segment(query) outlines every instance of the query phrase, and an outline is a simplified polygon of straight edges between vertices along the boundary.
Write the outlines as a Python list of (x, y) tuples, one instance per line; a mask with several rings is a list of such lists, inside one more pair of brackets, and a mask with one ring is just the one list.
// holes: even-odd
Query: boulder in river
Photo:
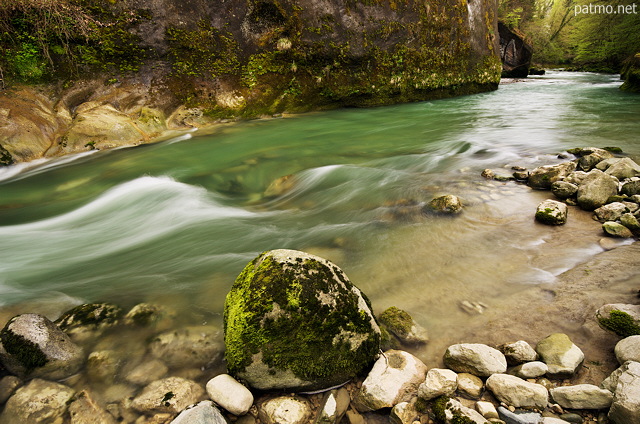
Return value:
[(457, 214), (462, 212), (462, 203), (459, 197), (452, 195), (445, 195), (432, 199), (423, 209), (423, 213), (451, 214)]
[(119, 306), (108, 303), (92, 303), (77, 306), (64, 313), (55, 321), (56, 325), (71, 337), (75, 342), (82, 342), (98, 336), (103, 331), (119, 323), (119, 321), (123, 314), (123, 310)]
[(83, 350), (71, 341), (71, 339), (52, 322), (44, 316), (36, 314), (22, 314), (11, 319), (0, 333), (0, 360), (6, 369), (17, 375), (21, 376), (38, 377), (55, 380), (69, 377), (79, 370), (85, 359)]
[(74, 395), (75, 391), (69, 387), (61, 384), (36, 378), (32, 380), (26, 385), (17, 390), (15, 394), (8, 400), (0, 417), (0, 424), (22, 424), (53, 423), (62, 423), (65, 415)]
[(560, 199), (566, 199), (574, 197), (577, 193), (578, 189), (578, 186), (569, 182), (565, 181), (557, 181), (551, 184), (551, 190), (554, 195)]
[(629, 228), (620, 223), (612, 221), (607, 221), (602, 224), (602, 228), (604, 232), (608, 235), (613, 237), (628, 238), (633, 237), (633, 234)]
[(555, 165), (547, 165), (536, 168), (530, 173), (527, 183), (531, 188), (545, 190), (550, 189), (553, 183), (562, 179), (568, 175), (576, 169), (576, 164), (573, 162), (565, 162)]
[(607, 174), (615, 177), (620, 180), (640, 176), (640, 166), (630, 158), (625, 157), (623, 158), (612, 158), (598, 163), (597, 168), (603, 170)]
[(298, 251), (281, 249), (265, 252), (249, 263), (238, 277), (226, 298), (224, 316), (226, 359), (229, 374), (258, 389), (281, 389), (305, 391), (324, 389), (344, 382), (361, 373), (371, 365), (379, 351), (381, 333), (368, 300), (337, 266), (322, 258)]
[(589, 210), (593, 210), (605, 204), (610, 197), (618, 193), (618, 179), (599, 170), (595, 169), (588, 173), (579, 186), (577, 194), (577, 200), (578, 204), (582, 209)]
[(603, 329), (610, 331), (622, 337), (627, 337), (635, 335), (640, 335), (640, 305), (624, 304), (606, 304), (598, 309), (595, 314), (598, 322)]
[(610, 221), (616, 221), (620, 219), (622, 215), (629, 212), (629, 208), (625, 204), (621, 202), (613, 202), (602, 206), (594, 210), (595, 217), (601, 222)]
[(624, 182), (620, 190), (620, 194), (630, 196), (632, 196), (640, 194), (640, 179), (631, 179), (631, 180)]
[(402, 342), (410, 344), (422, 344), (428, 342), (428, 337), (427, 330), (419, 324), (415, 322), (409, 313), (394, 306), (388, 308), (378, 317), (379, 323)]
[(568, 211), (567, 205), (564, 203), (549, 199), (547, 199), (538, 205), (535, 215), (535, 219), (539, 222), (549, 225), (561, 225), (566, 223)]

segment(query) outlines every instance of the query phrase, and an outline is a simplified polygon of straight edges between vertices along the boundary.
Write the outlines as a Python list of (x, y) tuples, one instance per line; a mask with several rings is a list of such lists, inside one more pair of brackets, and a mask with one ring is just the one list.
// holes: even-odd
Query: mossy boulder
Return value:
[(322, 258), (293, 250), (271, 250), (263, 253), (248, 264), (237, 278), (226, 298), (224, 313), (225, 351), (228, 373), (257, 389), (318, 390), (342, 383), (366, 370), (372, 363), (380, 347), (380, 330), (373, 315), (369, 301), (336, 265)]
[(549, 199), (540, 203), (537, 208), (535, 215), (537, 221), (547, 225), (561, 225), (566, 223), (568, 211), (566, 203), (559, 202), (554, 200)]
[(600, 326), (604, 329), (612, 332), (622, 337), (627, 337), (635, 335), (640, 335), (640, 305), (624, 304), (608, 304), (603, 306), (596, 311), (596, 318)]
[(22, 377), (39, 377), (54, 380), (66, 378), (77, 372), (83, 364), (85, 357), (82, 349), (71, 341), (69, 337), (52, 322), (45, 317), (37, 314), (22, 314), (11, 319), (0, 333), (0, 360), (6, 369), (15, 374)]
[(394, 306), (388, 308), (378, 317), (378, 321), (391, 333), (401, 341), (401, 342), (411, 344), (422, 344), (428, 342), (428, 335), (426, 329), (415, 322), (409, 313)]
[(461, 199), (454, 195), (445, 195), (432, 199), (423, 209), (423, 213), (450, 214), (457, 214), (462, 212), (462, 204)]
[(76, 342), (83, 342), (94, 338), (98, 336), (105, 330), (118, 324), (123, 314), (123, 309), (116, 305), (107, 303), (91, 303), (79, 305), (63, 313), (55, 322), (57, 326), (71, 337)]

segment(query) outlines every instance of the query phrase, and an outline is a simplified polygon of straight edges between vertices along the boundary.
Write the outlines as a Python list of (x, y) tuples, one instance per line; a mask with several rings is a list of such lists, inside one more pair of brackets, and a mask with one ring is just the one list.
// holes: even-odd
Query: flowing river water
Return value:
[[(513, 322), (531, 319), (531, 313), (544, 313), (544, 297), (531, 304), (520, 294), (536, 286), (552, 287), (559, 274), (601, 252), (599, 224), (573, 208), (567, 225), (555, 228), (537, 224), (533, 219), (537, 204), (552, 194), (533, 191), (519, 183), (487, 181), (479, 175), (485, 167), (509, 172), (511, 166), (533, 167), (562, 161), (556, 155), (568, 148), (590, 146), (618, 146), (631, 156), (640, 154), (640, 96), (618, 91), (621, 82), (614, 76), (580, 73), (550, 72), (544, 76), (502, 85), (497, 91), (465, 97), (368, 109), (346, 109), (222, 125), (208, 131), (190, 133), (156, 144), (19, 165), (0, 170), (0, 301), (8, 319), (13, 312), (54, 311), (83, 302), (108, 301), (128, 307), (140, 302), (154, 302), (176, 310), (176, 323), (221, 325), (224, 297), (242, 268), (261, 251), (278, 248), (304, 250), (333, 260), (370, 299), (377, 314), (392, 305), (406, 310), (429, 331), (432, 342), (414, 351), (433, 367), (447, 344), (488, 337), (489, 327), (483, 332), (482, 315), (470, 315), (459, 308), (462, 301), (481, 302), (496, 316), (521, 301), (523, 313), (504, 317)], [(459, 194), (465, 205), (463, 214), (453, 217), (421, 215), (419, 207), (438, 194)], [(463, 330), (476, 322), (472, 336)]]

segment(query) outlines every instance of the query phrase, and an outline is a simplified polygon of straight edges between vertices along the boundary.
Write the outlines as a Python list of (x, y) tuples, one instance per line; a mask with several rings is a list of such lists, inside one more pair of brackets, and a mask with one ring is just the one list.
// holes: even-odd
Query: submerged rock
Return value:
[(186, 366), (205, 367), (217, 362), (222, 358), (224, 347), (222, 341), (222, 336), (221, 331), (218, 327), (212, 326), (190, 326), (162, 333), (155, 337), (149, 344), (149, 349), (152, 355), (157, 358), (162, 360), (167, 366), (177, 368)]
[(0, 360), (7, 369), (18, 376), (38, 377), (56, 380), (68, 377), (77, 372), (84, 362), (84, 353), (82, 349), (71, 341), (72, 340), (52, 322), (45, 317), (37, 314), (22, 314), (11, 319), (0, 333)]
[(543, 224), (552, 225), (561, 225), (566, 223), (568, 211), (566, 204), (558, 201), (548, 199), (538, 205), (535, 215), (535, 219)]
[(142, 392), (138, 396), (134, 398), (131, 404), (132, 408), (144, 414), (165, 413), (177, 414), (188, 406), (193, 404), (203, 399), (205, 391), (200, 385), (193, 381), (178, 377), (169, 377), (154, 382), (145, 387)]
[(390, 307), (383, 312), (378, 318), (379, 322), (391, 333), (395, 336), (402, 342), (410, 344), (418, 344), (428, 342), (427, 330), (414, 321), (409, 313), (396, 307)]
[(462, 212), (462, 204), (461, 199), (454, 195), (445, 195), (432, 199), (423, 209), (423, 213), (451, 214), (457, 214)]
[(83, 390), (74, 397), (74, 401), (69, 406), (69, 416), (70, 414), (72, 424), (117, 424), (116, 419), (101, 406), (98, 403), (94, 397), (90, 392)]
[(378, 353), (380, 344), (380, 330), (372, 313), (369, 301), (336, 265), (322, 258), (292, 250), (274, 250), (263, 253), (246, 266), (227, 295), (224, 312), (226, 357), (229, 374), (246, 382), (256, 389), (282, 389), (306, 391), (326, 388), (345, 382), (369, 367)]
[(0, 424), (22, 424), (59, 423), (63, 422), (63, 417), (66, 413), (75, 391), (69, 387), (61, 384), (36, 378), (31, 381), (26, 385), (17, 390), (15, 394), (8, 400), (0, 417)]
[(58, 326), (70, 336), (75, 342), (82, 342), (98, 336), (102, 331), (119, 323), (120, 318), (123, 314), (123, 310), (119, 306), (107, 303), (93, 303), (91, 304), (85, 304), (75, 307), (61, 315), (55, 322)]

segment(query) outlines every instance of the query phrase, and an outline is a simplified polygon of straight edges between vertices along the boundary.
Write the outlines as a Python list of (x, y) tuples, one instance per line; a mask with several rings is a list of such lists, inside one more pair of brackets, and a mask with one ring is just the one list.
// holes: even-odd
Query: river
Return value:
[[(367, 109), (346, 109), (221, 125), (206, 132), (187, 133), (164, 142), (132, 148), (96, 152), (0, 169), (0, 302), (6, 311), (50, 310), (84, 302), (107, 301), (129, 307), (144, 300), (176, 309), (178, 323), (220, 323), (225, 295), (243, 266), (263, 250), (282, 248), (304, 250), (333, 260), (369, 297), (377, 314), (393, 304), (408, 311), (430, 332), (433, 343), (417, 353), (427, 357), (441, 354), (443, 344), (458, 340), (457, 331), (473, 318), (460, 308), (460, 301), (480, 302), (494, 310), (530, 286), (552, 284), (559, 273), (601, 252), (599, 224), (579, 213), (560, 229), (534, 223), (535, 205), (551, 195), (514, 182), (499, 183), (479, 176), (484, 168), (509, 170), (511, 166), (533, 167), (562, 161), (556, 156), (567, 148), (590, 146), (618, 146), (631, 155), (640, 155), (640, 96), (618, 91), (621, 82), (615, 76), (580, 73), (553, 72), (518, 82), (501, 84), (498, 91), (458, 98)], [(420, 214), (420, 206), (436, 195), (459, 194), (465, 205), (463, 214), (452, 218)], [(291, 176), (275, 188), (270, 184), (284, 176)]]

